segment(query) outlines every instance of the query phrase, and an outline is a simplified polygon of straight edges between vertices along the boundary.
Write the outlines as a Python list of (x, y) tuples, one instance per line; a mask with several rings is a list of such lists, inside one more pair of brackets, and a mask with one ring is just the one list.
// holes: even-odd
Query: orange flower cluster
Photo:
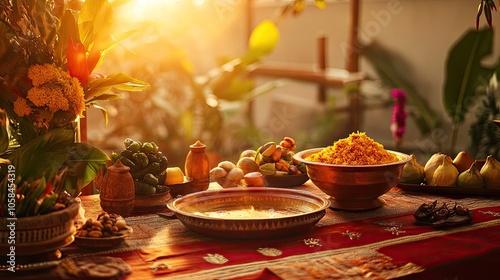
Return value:
[(397, 156), (384, 149), (383, 145), (374, 141), (373, 139), (367, 136), (365, 132), (357, 132), (349, 135), (349, 137), (336, 141), (332, 146), (329, 146), (317, 153), (311, 155), (306, 159), (311, 161), (329, 164), (342, 165), (373, 165), (391, 163), (399, 160)]
[(70, 113), (75, 116), (81, 116), (85, 108), (84, 92), (78, 79), (70, 76), (67, 72), (50, 64), (45, 64), (41, 65), (34, 65), (29, 68), (28, 75), (32, 82), (33, 86), (28, 92), (26, 98), (18, 97), (14, 103), (14, 111), (19, 116), (29, 116), (33, 111), (34, 107), (45, 110), (49, 110), (52, 114), (60, 110)]

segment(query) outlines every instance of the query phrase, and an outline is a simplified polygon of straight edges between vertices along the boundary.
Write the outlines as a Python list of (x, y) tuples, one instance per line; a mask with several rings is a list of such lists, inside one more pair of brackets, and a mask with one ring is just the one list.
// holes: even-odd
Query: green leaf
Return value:
[(59, 31), (59, 40), (56, 41), (55, 49), (54, 53), (56, 58), (61, 64), (65, 63), (66, 53), (67, 46), (70, 38), (72, 38), (75, 42), (80, 39), (78, 27), (76, 23), (75, 18), (73, 14), (70, 10), (66, 10), (61, 20), (61, 25)]
[[(103, 40), (103, 38), (109, 38), (113, 20), (113, 12), (112, 7), (107, 0), (88, 0), (84, 2), (78, 18), (78, 23), (80, 34), (80, 38), (89, 51), (91, 47), (97, 47), (92, 44), (97, 41)], [(99, 45), (99, 49), (103, 49)]]
[(109, 118), (107, 110), (103, 107), (99, 105), (95, 104), (92, 104), (88, 107), (92, 107), (100, 110), (103, 115), (103, 117), (105, 121), (105, 125), (107, 125), (109, 121)]
[(483, 66), (481, 60), (492, 53), (493, 32), (486, 28), (482, 30), (478, 31), (470, 29), (452, 46), (448, 54), (446, 65), (446, 72), (443, 96), (443, 103), (445, 111), (451, 119), (454, 128), (458, 127), (463, 121), (468, 111), (474, 103), (478, 86), (488, 82), (494, 70)]
[(95, 177), (100, 168), (109, 158), (107, 155), (98, 149), (86, 143), (75, 143), (70, 156), (70, 160), (66, 161), (65, 166), (68, 167), (64, 188), (68, 193), (74, 197), (76, 197), (81, 193), (81, 189), (90, 183)]
[(51, 212), (54, 205), (55, 204), (58, 197), (58, 195), (57, 194), (53, 194), (49, 196), (48, 196), (43, 199), (39, 205), (39, 206), (37, 210), (39, 211), (35, 211), (35, 214), (39, 214), (41, 215), (46, 214)]
[(5, 153), (9, 146), (9, 142), (10, 142), (9, 136), (6, 125), (7, 123), (7, 115), (5, 111), (1, 109), (0, 110), (0, 154), (1, 154)]
[(10, 159), (11, 163), (16, 167), (16, 181), (18, 184), (29, 178), (36, 179), (55, 170), (59, 170), (65, 161), (68, 153), (74, 143), (74, 132), (69, 130), (61, 129), (48, 130), (50, 131), (28, 143), (22, 145), (14, 151)]
[(230, 82), (226, 87), (221, 89), (217, 92), (213, 92), (218, 98), (223, 99), (229, 101), (236, 101), (244, 99), (245, 95), (253, 89), (255, 85), (253, 80), (248, 78), (233, 78)]
[[(137, 79), (129, 76), (123, 73), (115, 73), (107, 76), (107, 77), (90, 81), (88, 85), (88, 89), (85, 95), (85, 100), (92, 100), (98, 96), (102, 94), (107, 92), (113, 88), (128, 91), (143, 91), (151, 85), (139, 79)], [(113, 97), (115, 100), (114, 96), (109, 95), (108, 97)]]

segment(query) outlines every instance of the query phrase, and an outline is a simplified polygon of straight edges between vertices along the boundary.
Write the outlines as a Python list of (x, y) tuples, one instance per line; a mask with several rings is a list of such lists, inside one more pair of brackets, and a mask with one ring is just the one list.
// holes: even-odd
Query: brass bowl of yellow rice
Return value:
[(401, 178), (404, 166), (410, 159), (410, 155), (384, 149), (382, 145), (374, 141), (363, 133), (352, 134), (347, 139), (342, 139), (327, 147), (304, 150), (293, 155), (295, 160), (306, 164), (307, 173), (312, 182), (323, 192), (331, 197), (331, 208), (354, 211), (375, 209), (383, 205), (384, 201), (380, 197), (396, 185)]

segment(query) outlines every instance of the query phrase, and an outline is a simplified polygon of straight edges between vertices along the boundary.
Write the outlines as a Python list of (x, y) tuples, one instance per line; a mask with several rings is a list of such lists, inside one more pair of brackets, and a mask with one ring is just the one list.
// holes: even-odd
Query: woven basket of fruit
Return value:
[(74, 222), (78, 214), (80, 207), (80, 203), (76, 201), (64, 209), (43, 215), (25, 217), (14, 220), (7, 218), (2, 218), (0, 224), (0, 250), (4, 252), (10, 250), (11, 246), (15, 246), (15, 254), (20, 256), (25, 255), (32, 255), (50, 252), (67, 245), (74, 241), (73, 235), (75, 231)]

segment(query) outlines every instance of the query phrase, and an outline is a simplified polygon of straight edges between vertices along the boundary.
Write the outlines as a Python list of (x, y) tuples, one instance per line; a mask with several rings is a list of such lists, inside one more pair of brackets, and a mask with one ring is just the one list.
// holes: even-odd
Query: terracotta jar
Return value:
[(115, 213), (125, 217), (130, 215), (134, 207), (135, 201), (135, 188), (133, 179), (129, 171), (130, 168), (122, 164), (121, 160), (117, 160), (115, 164), (108, 167), (106, 172), (100, 184), (100, 205), (103, 210), (109, 213)]
[(192, 185), (195, 187), (196, 191), (200, 191), (207, 190), (209, 186), (210, 180), (210, 170), (209, 157), (206, 151), (206, 147), (203, 143), (198, 140), (198, 141), (190, 146), (190, 150), (186, 158), (185, 165), (185, 172), (186, 176), (192, 178)]

